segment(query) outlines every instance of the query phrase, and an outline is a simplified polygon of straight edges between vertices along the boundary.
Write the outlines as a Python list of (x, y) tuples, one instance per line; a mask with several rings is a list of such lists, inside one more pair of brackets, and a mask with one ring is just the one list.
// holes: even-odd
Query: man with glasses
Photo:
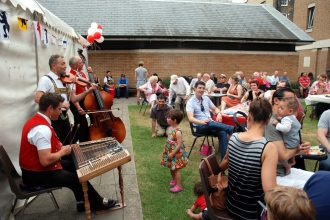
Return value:
[(167, 114), (172, 108), (172, 107), (166, 104), (166, 97), (162, 94), (160, 94), (157, 98), (157, 102), (158, 102), (151, 110), (150, 118), (152, 119), (152, 137), (160, 137), (168, 134), (168, 130), (169, 126), (167, 122), (167, 117), (166, 119)]
[[(222, 123), (221, 124), (222, 118), (220, 111), (212, 102), (208, 96), (204, 95), (205, 88), (205, 84), (202, 80), (195, 83), (195, 95), (191, 97), (188, 101), (186, 106), (186, 110), (189, 122), (193, 124), (196, 128), (196, 132), (207, 135), (217, 135), (219, 142), (219, 152), (221, 155), (221, 159), (225, 154), (227, 149), (228, 141), (228, 135), (231, 135), (233, 131), (233, 127)], [(211, 117), (210, 111), (217, 115), (215, 122)]]
[(326, 74), (322, 74), (320, 75), (319, 76), (319, 80), (314, 82), (311, 87), (309, 91), (309, 94), (312, 95), (317, 95), (326, 94), (330, 93), (330, 86), (327, 82), (327, 78)]

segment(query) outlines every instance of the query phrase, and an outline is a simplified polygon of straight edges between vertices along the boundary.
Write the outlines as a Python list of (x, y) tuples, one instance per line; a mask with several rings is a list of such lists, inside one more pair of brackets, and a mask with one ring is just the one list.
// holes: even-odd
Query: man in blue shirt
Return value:
[[(196, 132), (201, 134), (214, 135), (218, 136), (219, 144), (219, 153), (221, 153), (221, 158), (225, 155), (228, 143), (228, 135), (231, 135), (233, 131), (233, 127), (225, 124), (221, 123), (222, 119), (221, 113), (219, 109), (214, 105), (208, 96), (204, 95), (205, 87), (205, 83), (201, 81), (197, 81), (195, 85), (195, 95), (191, 97), (188, 101), (186, 105), (186, 110), (189, 122), (196, 126)], [(217, 115), (216, 122), (211, 118), (210, 111)]]
[(120, 98), (121, 94), (119, 94), (123, 91), (125, 91), (125, 95), (127, 99), (128, 97), (128, 78), (124, 75), (126, 74), (121, 74), (121, 76), (118, 80), (117, 93), (117, 98)]

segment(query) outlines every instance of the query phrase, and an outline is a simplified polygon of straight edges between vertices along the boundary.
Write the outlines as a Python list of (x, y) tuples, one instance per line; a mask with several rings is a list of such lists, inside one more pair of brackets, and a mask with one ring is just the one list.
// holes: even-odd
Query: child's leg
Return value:
[(193, 219), (197, 220), (201, 220), (202, 218), (202, 212), (201, 212), (197, 214), (193, 213), (191, 209), (187, 209), (187, 214)]
[(176, 171), (170, 170), (172, 178), (172, 180), (175, 180), (175, 172)]
[(175, 170), (174, 173), (174, 178), (176, 181), (176, 185), (180, 187), (182, 187), (181, 180), (181, 175), (180, 170)]

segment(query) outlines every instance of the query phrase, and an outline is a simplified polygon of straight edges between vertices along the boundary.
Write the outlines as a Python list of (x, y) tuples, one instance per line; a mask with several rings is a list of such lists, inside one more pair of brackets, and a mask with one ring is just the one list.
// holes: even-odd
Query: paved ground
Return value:
[[(128, 99), (122, 98), (120, 99), (116, 99), (113, 108), (120, 108), (119, 111), (114, 112), (114, 114), (122, 119), (126, 128), (126, 137), (122, 145), (130, 152), (132, 159), (131, 161), (123, 166), (124, 192), (124, 197), (127, 207), (123, 209), (99, 215), (92, 215), (92, 219), (103, 220), (101, 219), (122, 220), (142, 220), (143, 216), (140, 197), (137, 182), (136, 170), (135, 167), (133, 151), (127, 105), (136, 102), (136, 98), (130, 98)], [(34, 200), (26, 209), (24, 213), (20, 213), (16, 215), (16, 219), (32, 220), (39, 219), (56, 220), (60, 219), (62, 220), (85, 219), (84, 213), (78, 213), (76, 210), (75, 200), (73, 194), (70, 190), (65, 188), (53, 192), (60, 207), (60, 209), (56, 211), (50, 198), (47, 194), (42, 195)], [(117, 171), (116, 169), (106, 173), (103, 175), (93, 179), (91, 182), (98, 192), (103, 196), (115, 199), (120, 199), (120, 192), (119, 188)]]

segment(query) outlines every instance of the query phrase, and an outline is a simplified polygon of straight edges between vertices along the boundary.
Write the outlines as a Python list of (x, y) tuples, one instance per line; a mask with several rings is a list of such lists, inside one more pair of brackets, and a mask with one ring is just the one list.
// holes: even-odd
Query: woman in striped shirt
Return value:
[(268, 191), (276, 186), (276, 167), (278, 158), (278, 154), (276, 146), (266, 140), (264, 133), (265, 128), (271, 116), (272, 110), (270, 103), (263, 99), (259, 99), (253, 101), (250, 105), (248, 120), (248, 131), (241, 133), (237, 133), (233, 134), (230, 140), (225, 158), (220, 165), (222, 170), (228, 169), (229, 186), (228, 189), (227, 208), (229, 213), (236, 219), (257, 219), (257, 200), (263, 201), (264, 192)]

